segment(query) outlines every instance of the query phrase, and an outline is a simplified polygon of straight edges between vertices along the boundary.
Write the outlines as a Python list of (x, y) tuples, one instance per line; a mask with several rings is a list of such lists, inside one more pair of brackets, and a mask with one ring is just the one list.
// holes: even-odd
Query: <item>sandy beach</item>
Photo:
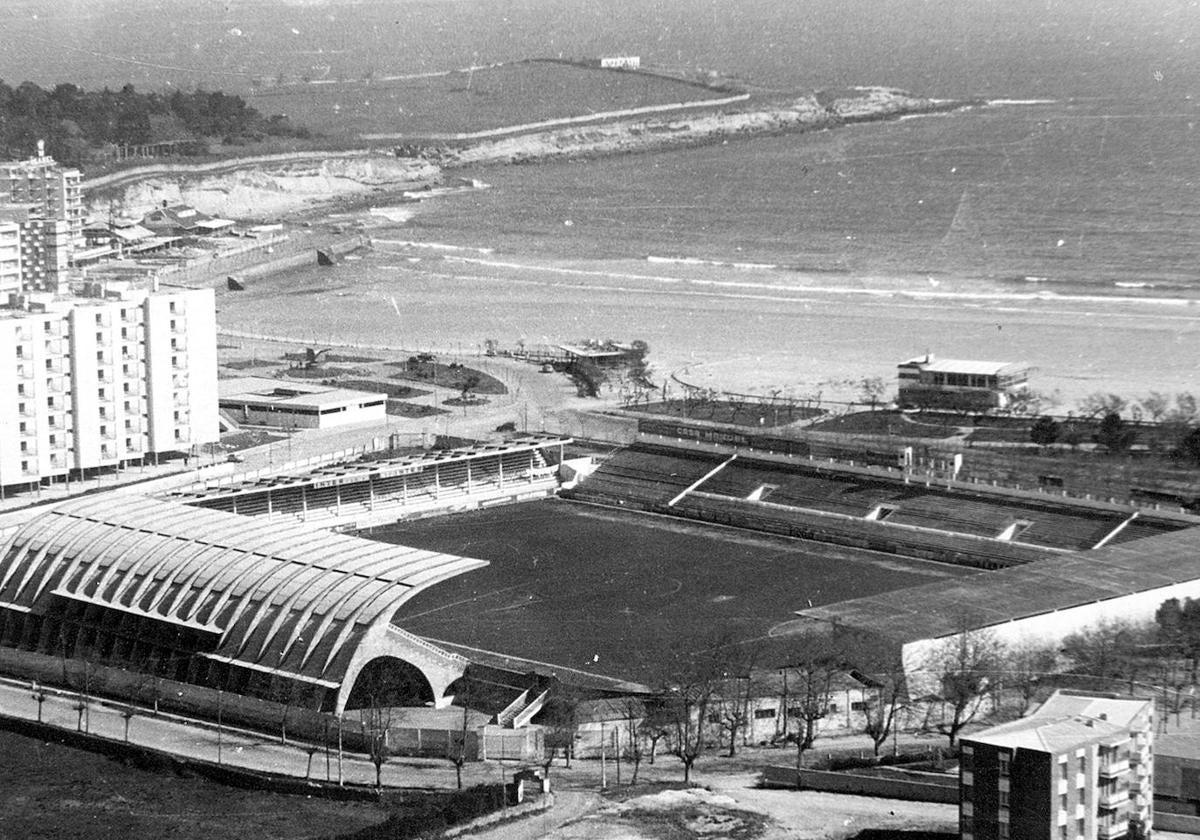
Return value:
[(942, 282), (935, 288), (920, 279), (844, 275), (833, 278), (776, 268), (739, 266), (732, 263), (634, 260), (565, 260), (510, 253), (498, 255), (468, 239), (433, 243), (400, 226), (374, 229), (374, 248), (333, 268), (309, 267), (257, 280), (247, 292), (218, 294), (219, 322), (224, 329), (293, 337), (299, 345), (356, 344), (432, 350), (455, 356), (479, 355), (487, 338), (506, 346), (574, 341), (585, 337), (648, 341), (656, 379), (676, 378), (704, 387), (764, 394), (777, 390), (794, 396), (851, 399), (861, 378), (877, 376), (893, 382), (896, 363), (928, 351), (946, 357), (1028, 362), (1036, 368), (1031, 386), (1055, 397), (1063, 414), (1089, 393), (1106, 390), (1134, 398), (1151, 391), (1180, 392), (1194, 388), (1194, 360), (1200, 352), (1200, 307), (1186, 299), (1059, 293), (1010, 285)]

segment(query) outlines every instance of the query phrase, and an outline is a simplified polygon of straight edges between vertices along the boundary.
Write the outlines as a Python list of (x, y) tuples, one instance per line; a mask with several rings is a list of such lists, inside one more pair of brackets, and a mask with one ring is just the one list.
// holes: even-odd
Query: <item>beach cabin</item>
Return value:
[(1009, 407), (1011, 392), (1027, 387), (1030, 366), (1023, 362), (1002, 362), (944, 359), (939, 359), (928, 353), (923, 356), (906, 361), (898, 365), (898, 402), (901, 407), (983, 411)]

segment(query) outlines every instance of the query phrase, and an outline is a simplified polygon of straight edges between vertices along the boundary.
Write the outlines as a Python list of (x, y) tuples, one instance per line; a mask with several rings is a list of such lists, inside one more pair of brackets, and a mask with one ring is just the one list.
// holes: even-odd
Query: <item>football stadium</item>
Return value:
[(782, 663), (797, 633), (849, 630), (869, 634), (915, 674), (931, 645), (968, 630), (987, 627), (1005, 639), (1054, 639), (1107, 618), (1147, 619), (1165, 598), (1200, 596), (1200, 518), (1177, 510), (1005, 488), (916, 473), (888, 451), (852, 463), (819, 455), (801, 441), (644, 420), (632, 445), (601, 449), (546, 435), (513, 435), (503, 442), (367, 455), (343, 462), (213, 477), (165, 489), (105, 493), (48, 507), (19, 526), (0, 531), (0, 667), (10, 674), (54, 682), (68, 659), (121, 673), (127, 683), (148, 672), (201, 715), (226, 701), (225, 714), (251, 722), (281, 703), (314, 714), (336, 714), (374, 704), (444, 707), (462, 694), (464, 674), (496, 689), (487, 704), (500, 723), (531, 719), (549, 679), (613, 693), (653, 685), (667, 652), (700, 648), (716, 639), (759, 646), (763, 664)]

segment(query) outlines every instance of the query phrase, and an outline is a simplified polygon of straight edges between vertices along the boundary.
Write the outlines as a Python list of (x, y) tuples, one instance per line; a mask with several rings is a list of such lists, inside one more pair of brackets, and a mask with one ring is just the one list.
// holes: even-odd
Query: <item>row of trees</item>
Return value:
[[(918, 667), (907, 675), (899, 662), (880, 655), (880, 646), (854, 636), (805, 633), (790, 643), (782, 665), (763, 666), (762, 649), (722, 639), (709, 641), (695, 650), (673, 649), (651, 698), (627, 698), (621, 754), (633, 763), (635, 781), (640, 763), (662, 750), (681, 761), (685, 781), (690, 779), (695, 763), (707, 752), (720, 749), (732, 758), (750, 729), (755, 710), (765, 704), (780, 709), (784, 718), (775, 738), (792, 744), (798, 768), (817, 740), (849, 673), (867, 687), (855, 716), (856, 730), (871, 737), (877, 758), (900, 727), (945, 735), (952, 750), (965, 729), (988, 717), (1022, 717), (1057, 686), (1109, 691), (1152, 692), (1163, 708), (1163, 718), (1179, 713), (1193, 700), (1200, 657), (1200, 600), (1170, 600), (1161, 605), (1153, 626), (1106, 621), (1067, 637), (1061, 644), (1004, 644), (989, 630), (965, 631), (932, 647)], [(561, 692), (554, 713), (547, 718), (547, 766), (558, 755), (569, 756), (577, 731), (573, 697)]]
[(307, 130), (293, 126), (285, 116), (265, 117), (238, 96), (215, 92), (138, 93), (131, 84), (118, 90), (87, 91), (67, 82), (46, 90), (29, 81), (12, 88), (0, 80), (0, 144), (8, 157), (26, 157), (40, 139), (46, 140), (48, 152), (62, 163), (83, 165), (95, 150), (108, 145), (126, 146), (171, 142), (181, 143), (175, 150), (182, 154), (207, 151), (203, 140), (214, 138), (227, 142), (241, 142), (269, 137), (308, 137)]

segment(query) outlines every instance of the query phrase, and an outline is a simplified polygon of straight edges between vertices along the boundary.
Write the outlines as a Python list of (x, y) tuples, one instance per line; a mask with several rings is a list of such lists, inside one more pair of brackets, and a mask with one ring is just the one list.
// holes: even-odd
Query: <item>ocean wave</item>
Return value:
[(391, 245), (410, 248), (424, 248), (442, 251), (465, 252), (477, 253), (486, 255), (495, 253), (495, 249), (488, 247), (475, 247), (455, 245), (446, 243), (412, 241), (372, 238), (373, 244)]
[(647, 262), (659, 264), (670, 264), (725, 267), (747, 270), (778, 270), (780, 265), (772, 263), (742, 262), (734, 262), (720, 261), (690, 257), (663, 257), (650, 255), (645, 258)]
[(453, 256), (445, 258), (449, 262), (572, 277), (602, 278), (617, 281), (635, 281), (738, 292), (739, 297), (752, 293), (764, 299), (781, 300), (797, 300), (801, 296), (815, 295), (903, 299), (925, 302), (944, 302), (1039, 303), (1103, 305), (1124, 304), (1150, 305), (1163, 308), (1187, 307), (1196, 305), (1196, 299), (1177, 297), (1139, 297), (1124, 295), (1075, 293), (1041, 289), (1026, 291), (991, 289), (972, 290), (932, 289), (913, 286), (822, 285), (779, 282), (775, 283), (687, 277), (619, 271), (609, 271)]
[(1057, 104), (1058, 100), (1054, 99), (1007, 99), (1002, 98), (987, 100), (986, 104), (990, 106), (998, 106), (1013, 105), (1017, 106), (1028, 105), (1042, 105)]

